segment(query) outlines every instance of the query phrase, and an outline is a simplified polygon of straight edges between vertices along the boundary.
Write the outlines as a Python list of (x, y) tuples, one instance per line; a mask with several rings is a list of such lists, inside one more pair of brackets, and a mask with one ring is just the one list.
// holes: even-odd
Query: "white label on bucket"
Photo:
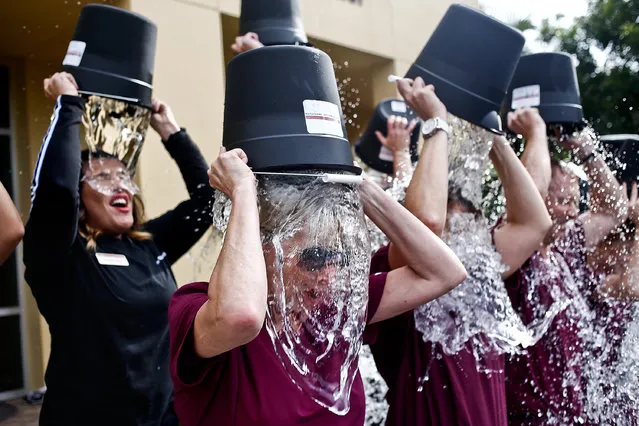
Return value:
[(330, 102), (315, 100), (304, 100), (303, 105), (307, 130), (309, 133), (318, 134), (328, 134), (344, 138), (339, 106)]
[(540, 85), (532, 85), (530, 86), (521, 87), (513, 90), (512, 103), (511, 107), (513, 110), (521, 108), (530, 107), (535, 107), (539, 106), (541, 102), (540, 89)]
[(65, 57), (63, 61), (63, 65), (75, 66), (79, 66), (85, 51), (86, 43), (82, 41), (78, 41), (72, 40), (69, 44), (67, 52)]
[(380, 160), (391, 162), (393, 161), (393, 152), (389, 149), (386, 147), (382, 145), (378, 156)]
[(406, 105), (404, 102), (400, 101), (391, 101), (391, 110), (394, 112), (401, 113), (405, 113), (407, 112)]

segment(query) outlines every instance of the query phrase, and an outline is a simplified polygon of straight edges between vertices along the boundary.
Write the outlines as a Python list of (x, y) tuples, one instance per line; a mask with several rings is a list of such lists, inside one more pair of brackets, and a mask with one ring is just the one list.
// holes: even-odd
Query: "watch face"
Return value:
[(432, 119), (429, 119), (424, 122), (422, 129), (423, 134), (425, 135), (429, 135), (433, 133), (435, 131), (436, 127), (436, 121)]

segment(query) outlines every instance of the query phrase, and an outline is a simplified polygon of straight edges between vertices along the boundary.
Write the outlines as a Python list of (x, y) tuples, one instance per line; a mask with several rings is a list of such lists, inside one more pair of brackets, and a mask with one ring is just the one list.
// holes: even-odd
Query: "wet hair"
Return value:
[(81, 161), (83, 166), (88, 165), (89, 160), (98, 159), (112, 159), (120, 161), (118, 157), (112, 154), (105, 151), (99, 149), (95, 151), (90, 151), (89, 149), (81, 150)]
[[(152, 235), (144, 231), (142, 225), (146, 222), (144, 205), (140, 196), (136, 194), (132, 197), (133, 207), (133, 225), (130, 230), (125, 233), (128, 237), (134, 240), (140, 241), (152, 239)], [(78, 227), (80, 235), (87, 240), (87, 250), (96, 250), (97, 241), (103, 234), (102, 230), (96, 229), (89, 226), (86, 222), (86, 210), (82, 201), (82, 197), (80, 196), (80, 212)], [(82, 171), (80, 177), (81, 180), (85, 169), (91, 160), (98, 159), (114, 159), (120, 161), (118, 157), (104, 151), (100, 150), (90, 152), (87, 148), (81, 152)], [(83, 182), (79, 181), (80, 195)]]
[(457, 202), (461, 204), (465, 212), (474, 214), (476, 216), (482, 216), (482, 211), (473, 205), (473, 203), (462, 195), (462, 190), (458, 187), (449, 183), (448, 196), (448, 203)]
[[(343, 185), (336, 185), (319, 182), (313, 178), (281, 177), (270, 177), (260, 178), (258, 182), (258, 197), (260, 208), (260, 226), (264, 242), (270, 241), (276, 234), (286, 238), (295, 232), (309, 226), (317, 233), (313, 235), (320, 243), (329, 245), (340, 237), (337, 236), (344, 231), (341, 227), (341, 218), (354, 214), (359, 208), (359, 193), (351, 187)], [(294, 171), (294, 173), (319, 174), (324, 172), (319, 170)], [(330, 193), (326, 192), (330, 187)]]

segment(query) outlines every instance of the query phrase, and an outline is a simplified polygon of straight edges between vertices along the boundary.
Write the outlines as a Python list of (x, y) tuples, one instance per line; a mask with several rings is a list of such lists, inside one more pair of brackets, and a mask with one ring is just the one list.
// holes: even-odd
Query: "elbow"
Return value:
[(450, 251), (448, 262), (441, 262), (442, 267), (439, 270), (437, 280), (441, 285), (444, 294), (450, 292), (462, 283), (468, 278), (468, 273), (461, 261)]
[(537, 244), (542, 244), (544, 240), (548, 234), (551, 230), (553, 225), (552, 219), (548, 213), (546, 212), (539, 220), (536, 224), (534, 228), (532, 228), (536, 231), (531, 232), (531, 237), (536, 235)]
[(16, 228), (14, 237), (16, 242), (16, 244), (20, 242), (24, 236), (25, 232), (25, 229), (23, 223), (20, 221), (19, 221)]
[(451, 291), (454, 289), (468, 278), (468, 274), (465, 268), (461, 262), (457, 259), (454, 266), (450, 270), (451, 272), (449, 273), (446, 281), (447, 291)]
[(542, 239), (544, 238), (551, 229), (553, 225), (552, 219), (547, 210), (540, 221), (539, 227), (540, 229), (540, 234), (542, 235)]
[(24, 236), (25, 230), (23, 223), (21, 221), (17, 221), (15, 225), (9, 229), (4, 238), (7, 243), (13, 248), (18, 245)]
[(425, 214), (417, 215), (417, 218), (431, 230), (436, 236), (441, 236), (444, 230), (445, 226), (445, 217), (434, 213)]
[(232, 331), (237, 337), (239, 346), (246, 344), (256, 338), (262, 329), (265, 317), (265, 309), (252, 309), (248, 305), (233, 311), (225, 315), (223, 322), (228, 329)]

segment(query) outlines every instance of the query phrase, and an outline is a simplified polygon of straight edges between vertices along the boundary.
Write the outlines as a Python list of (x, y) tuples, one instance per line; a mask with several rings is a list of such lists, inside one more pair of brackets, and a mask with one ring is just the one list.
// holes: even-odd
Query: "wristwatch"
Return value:
[(424, 121), (422, 128), (422, 134), (426, 137), (430, 137), (434, 135), (438, 130), (442, 130), (450, 137), (450, 127), (445, 121), (438, 117), (437, 117)]

